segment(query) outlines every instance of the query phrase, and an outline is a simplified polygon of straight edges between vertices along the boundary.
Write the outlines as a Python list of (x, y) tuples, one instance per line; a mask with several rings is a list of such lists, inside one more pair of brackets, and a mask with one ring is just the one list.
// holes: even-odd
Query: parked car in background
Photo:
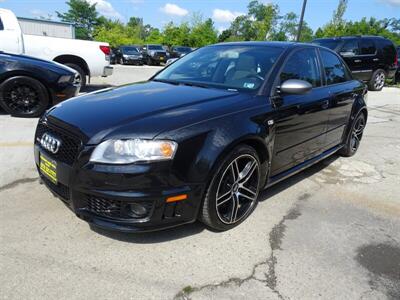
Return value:
[(170, 58), (179, 58), (193, 51), (192, 50), (190, 47), (180, 46), (175, 46), (171, 48), (170, 54)]
[(346, 37), (325, 38), (313, 40), (313, 43), (329, 48), (340, 54), (348, 65), (354, 77), (367, 83), (370, 90), (377, 91), (381, 90), (383, 88), (386, 79), (393, 79), (395, 76), (398, 60), (398, 56), (393, 42), (385, 38), (378, 36), (348, 36)]
[(118, 50), (118, 48), (110, 48), (110, 63), (111, 65), (115, 65), (117, 63), (116, 58), (116, 53)]
[(0, 52), (0, 105), (6, 112), (18, 117), (36, 117), (42, 115), (45, 110), (50, 106), (77, 95), (79, 93), (81, 78), (79, 73), (69, 67), (53, 62), (39, 59), (22, 55), (11, 54)]
[(133, 46), (125, 45), (126, 46), (121, 46), (117, 48), (115, 54), (115, 58), (116, 62), (122, 65), (129, 64), (139, 65), (143, 65), (144, 64), (143, 60), (143, 56), (140, 52), (137, 46)]
[[(47, 112), (38, 123), (34, 144), (35, 162), (41, 178), (48, 188), (66, 202), (78, 217), (99, 227), (126, 232), (149, 231), (175, 226), (200, 220), (215, 230), (228, 230), (242, 223), (256, 208), (260, 191), (337, 152), (344, 156), (352, 156), (358, 151), (367, 119), (367, 109), (364, 99), (367, 89), (363, 83), (354, 79), (340, 56), (331, 50), (313, 45), (294, 43), (252, 42), (218, 44), (202, 48), (183, 57), (160, 72), (148, 81), (92, 93), (63, 103)], [(49, 144), (48, 139), (61, 146), (56, 151)]]
[(76, 70), (81, 76), (81, 82), (82, 86), (86, 86), (87, 78), (101, 76), (110, 76), (114, 69), (109, 65), (110, 55), (110, 48), (108, 43), (69, 39), (40, 36), (38, 35), (27, 35), (22, 33), (18, 20), (12, 11), (0, 8), (0, 51), (18, 54), (25, 54), (31, 56), (53, 61), (64, 64)]
[(143, 46), (141, 50), (143, 57), (144, 62), (148, 65), (160, 65), (160, 63), (165, 63), (167, 60), (167, 53), (165, 49), (164, 49), (162, 45), (154, 44), (148, 44)]

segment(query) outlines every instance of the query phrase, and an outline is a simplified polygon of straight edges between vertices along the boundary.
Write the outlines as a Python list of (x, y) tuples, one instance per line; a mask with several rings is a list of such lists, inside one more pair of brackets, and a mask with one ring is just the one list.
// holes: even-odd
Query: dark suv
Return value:
[(158, 65), (161, 63), (165, 63), (167, 59), (167, 53), (165, 49), (160, 45), (151, 44), (147, 44), (142, 47), (142, 53), (144, 61), (147, 65)]
[(391, 79), (395, 77), (397, 66), (397, 62), (398, 58), (394, 44), (389, 40), (385, 38), (377, 36), (348, 36), (350, 37), (326, 38), (313, 40), (313, 43), (329, 48), (340, 54), (346, 62), (355, 78), (367, 82), (370, 90), (377, 91), (381, 90), (383, 88), (386, 78)]

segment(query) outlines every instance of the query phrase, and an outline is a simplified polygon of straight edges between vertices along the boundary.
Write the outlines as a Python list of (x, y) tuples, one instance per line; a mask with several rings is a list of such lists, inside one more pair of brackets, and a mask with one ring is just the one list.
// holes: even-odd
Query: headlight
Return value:
[(173, 141), (157, 140), (148, 140), (134, 139), (132, 140), (108, 140), (98, 145), (93, 152), (90, 158), (91, 162), (114, 164), (126, 164), (141, 161), (150, 161), (169, 160), (173, 158), (177, 149), (177, 143)]
[(72, 76), (70, 75), (64, 75), (60, 77), (58, 81), (58, 83), (67, 83), (71, 81), (72, 81)]

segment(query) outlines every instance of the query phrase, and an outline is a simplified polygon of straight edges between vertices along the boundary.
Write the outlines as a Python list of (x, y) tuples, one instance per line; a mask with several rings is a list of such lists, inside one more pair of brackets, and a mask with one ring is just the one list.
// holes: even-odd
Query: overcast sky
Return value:
[[(100, 14), (112, 18), (127, 21), (130, 16), (135, 16), (142, 17), (145, 22), (157, 27), (161, 27), (166, 23), (172, 20), (178, 22), (188, 19), (192, 12), (201, 12), (204, 17), (211, 17), (214, 21), (217, 29), (221, 30), (228, 27), (230, 22), (237, 16), (246, 12), (246, 7), (249, 1), (243, 0), (126, 0), (86, 0), (91, 3), (97, 3), (97, 8)], [(348, 8), (344, 17), (349, 20), (357, 20), (363, 17), (387, 18), (400, 16), (400, 0), (349, 0)], [(55, 17), (55, 10), (62, 12), (68, 10), (64, 0), (0, 0), (0, 7), (11, 9), (15, 12), (17, 16), (26, 17), (38, 17), (51, 15)], [(331, 18), (333, 10), (337, 7), (338, 0), (308, 0), (308, 2), (305, 19), (314, 30), (325, 23)], [(282, 14), (292, 11), (300, 14), (302, 0), (279, 0), (273, 1), (263, 0), (263, 2), (272, 2), (278, 4)]]

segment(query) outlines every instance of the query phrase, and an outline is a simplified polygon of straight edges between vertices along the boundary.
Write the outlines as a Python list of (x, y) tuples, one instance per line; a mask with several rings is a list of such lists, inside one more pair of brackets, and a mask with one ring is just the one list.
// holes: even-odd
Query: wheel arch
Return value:
[(75, 64), (79, 66), (85, 71), (86, 75), (90, 77), (90, 70), (86, 61), (82, 58), (78, 56), (74, 55), (61, 55), (56, 57), (52, 60), (54, 61), (62, 64), (71, 63)]

